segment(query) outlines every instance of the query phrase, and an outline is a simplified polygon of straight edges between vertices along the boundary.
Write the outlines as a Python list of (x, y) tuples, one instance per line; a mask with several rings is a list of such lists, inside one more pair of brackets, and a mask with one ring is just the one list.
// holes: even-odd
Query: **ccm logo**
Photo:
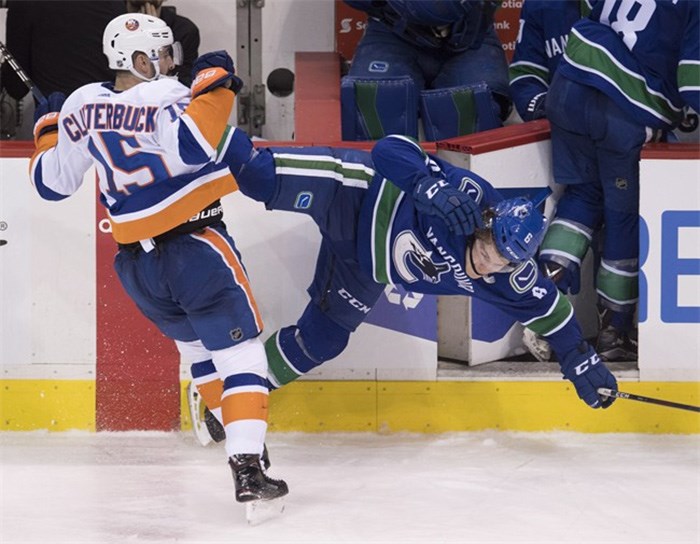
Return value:
[(343, 288), (337, 291), (339, 295), (344, 299), (353, 307), (366, 314), (370, 313), (371, 308), (361, 302), (351, 295), (348, 291)]
[(584, 361), (575, 367), (575, 371), (577, 376), (581, 375), (588, 371), (590, 367), (594, 366), (600, 362), (600, 358), (598, 354), (594, 354), (594, 355)]

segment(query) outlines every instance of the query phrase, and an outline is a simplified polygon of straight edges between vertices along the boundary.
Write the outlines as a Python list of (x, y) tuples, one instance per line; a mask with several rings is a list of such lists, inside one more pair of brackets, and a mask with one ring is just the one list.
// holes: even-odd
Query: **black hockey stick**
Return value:
[(606, 388), (598, 388), (597, 391), (600, 394), (605, 396), (625, 399), (638, 401), (674, 408), (697, 412), (700, 412), (700, 407), (653, 398), (613, 390)]
[(0, 42), (0, 54), (2, 57), (4, 62), (7, 62), (16, 74), (31, 92), (37, 101), (42, 102), (47, 101), (43, 94), (29, 77), (20, 65), (19, 65), (14, 57), (1, 40)]

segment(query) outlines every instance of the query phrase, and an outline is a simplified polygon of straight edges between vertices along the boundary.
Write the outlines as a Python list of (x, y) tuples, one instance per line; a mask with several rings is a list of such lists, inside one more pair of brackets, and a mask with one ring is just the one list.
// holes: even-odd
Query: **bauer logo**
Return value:
[(313, 193), (309, 192), (302, 192), (297, 195), (294, 205), (294, 209), (310, 209), (313, 199)]

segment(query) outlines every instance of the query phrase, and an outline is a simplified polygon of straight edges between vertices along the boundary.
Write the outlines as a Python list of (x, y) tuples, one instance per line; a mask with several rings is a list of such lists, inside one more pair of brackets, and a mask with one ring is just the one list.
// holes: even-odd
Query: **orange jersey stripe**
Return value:
[(233, 273), (236, 282), (244, 291), (248, 300), (249, 305), (253, 313), (258, 331), (263, 331), (263, 321), (251, 289), (248, 278), (242, 264), (237, 255), (225, 239), (217, 232), (210, 228), (206, 228), (204, 234), (193, 234), (192, 236), (198, 239), (203, 240), (210, 244), (221, 254)]
[(257, 392), (246, 392), (233, 394), (226, 396), (222, 402), (222, 416), (224, 425), (236, 421), (253, 419), (267, 421), (268, 417), (268, 394)]
[(118, 222), (110, 216), (113, 237), (119, 243), (126, 244), (150, 238), (163, 233), (185, 222), (208, 205), (225, 195), (237, 190), (238, 186), (232, 174), (229, 173), (217, 179), (199, 187), (180, 199), (150, 215), (142, 218), (123, 222)]
[(196, 384), (197, 391), (198, 391), (204, 400), (207, 407), (211, 410), (221, 407), (221, 399), (223, 391), (223, 381), (217, 378), (209, 382)]
[(232, 110), (235, 95), (232, 91), (220, 87), (202, 95), (198, 96), (192, 100), (183, 113), (188, 115), (197, 126), (208, 143), (215, 149), (219, 143), (224, 132), (227, 126), (228, 119)]
[(36, 144), (36, 148), (30, 160), (29, 168), (30, 178), (34, 162), (40, 154), (56, 145), (58, 141), (58, 132), (56, 131), (42, 135), (37, 141)]

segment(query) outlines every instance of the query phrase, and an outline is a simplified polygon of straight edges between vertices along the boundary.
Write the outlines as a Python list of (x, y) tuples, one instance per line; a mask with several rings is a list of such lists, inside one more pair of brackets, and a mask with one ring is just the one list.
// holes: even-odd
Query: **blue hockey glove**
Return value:
[(421, 213), (437, 216), (443, 219), (451, 231), (458, 235), (467, 236), (473, 233), (475, 229), (483, 227), (482, 213), (477, 203), (466, 194), (460, 191), (443, 180), (427, 176), (417, 181), (412, 194), (416, 209)]
[(217, 87), (224, 86), (230, 81), (230, 89), (237, 94), (243, 86), (243, 81), (235, 75), (235, 70), (233, 61), (226, 51), (220, 50), (201, 55), (194, 63), (191, 74), (193, 82), (191, 88), (193, 98), (199, 95), (210, 91)]
[(39, 102), (38, 103), (35, 109), (34, 116), (34, 121), (35, 123), (43, 116), (51, 112), (59, 112), (66, 99), (66, 95), (60, 92), (52, 92), (46, 99)]
[(53, 92), (45, 99), (37, 103), (34, 114), (34, 133), (35, 143), (42, 136), (51, 132), (57, 131), (58, 127), (59, 113), (66, 97), (62, 92)]
[(561, 366), (564, 377), (572, 382), (576, 389), (578, 396), (592, 408), (607, 408), (616, 400), (612, 397), (604, 397), (597, 394), (597, 389), (602, 387), (617, 391), (617, 383), (615, 378), (607, 368), (593, 348), (584, 341), (579, 347), (565, 356)]

